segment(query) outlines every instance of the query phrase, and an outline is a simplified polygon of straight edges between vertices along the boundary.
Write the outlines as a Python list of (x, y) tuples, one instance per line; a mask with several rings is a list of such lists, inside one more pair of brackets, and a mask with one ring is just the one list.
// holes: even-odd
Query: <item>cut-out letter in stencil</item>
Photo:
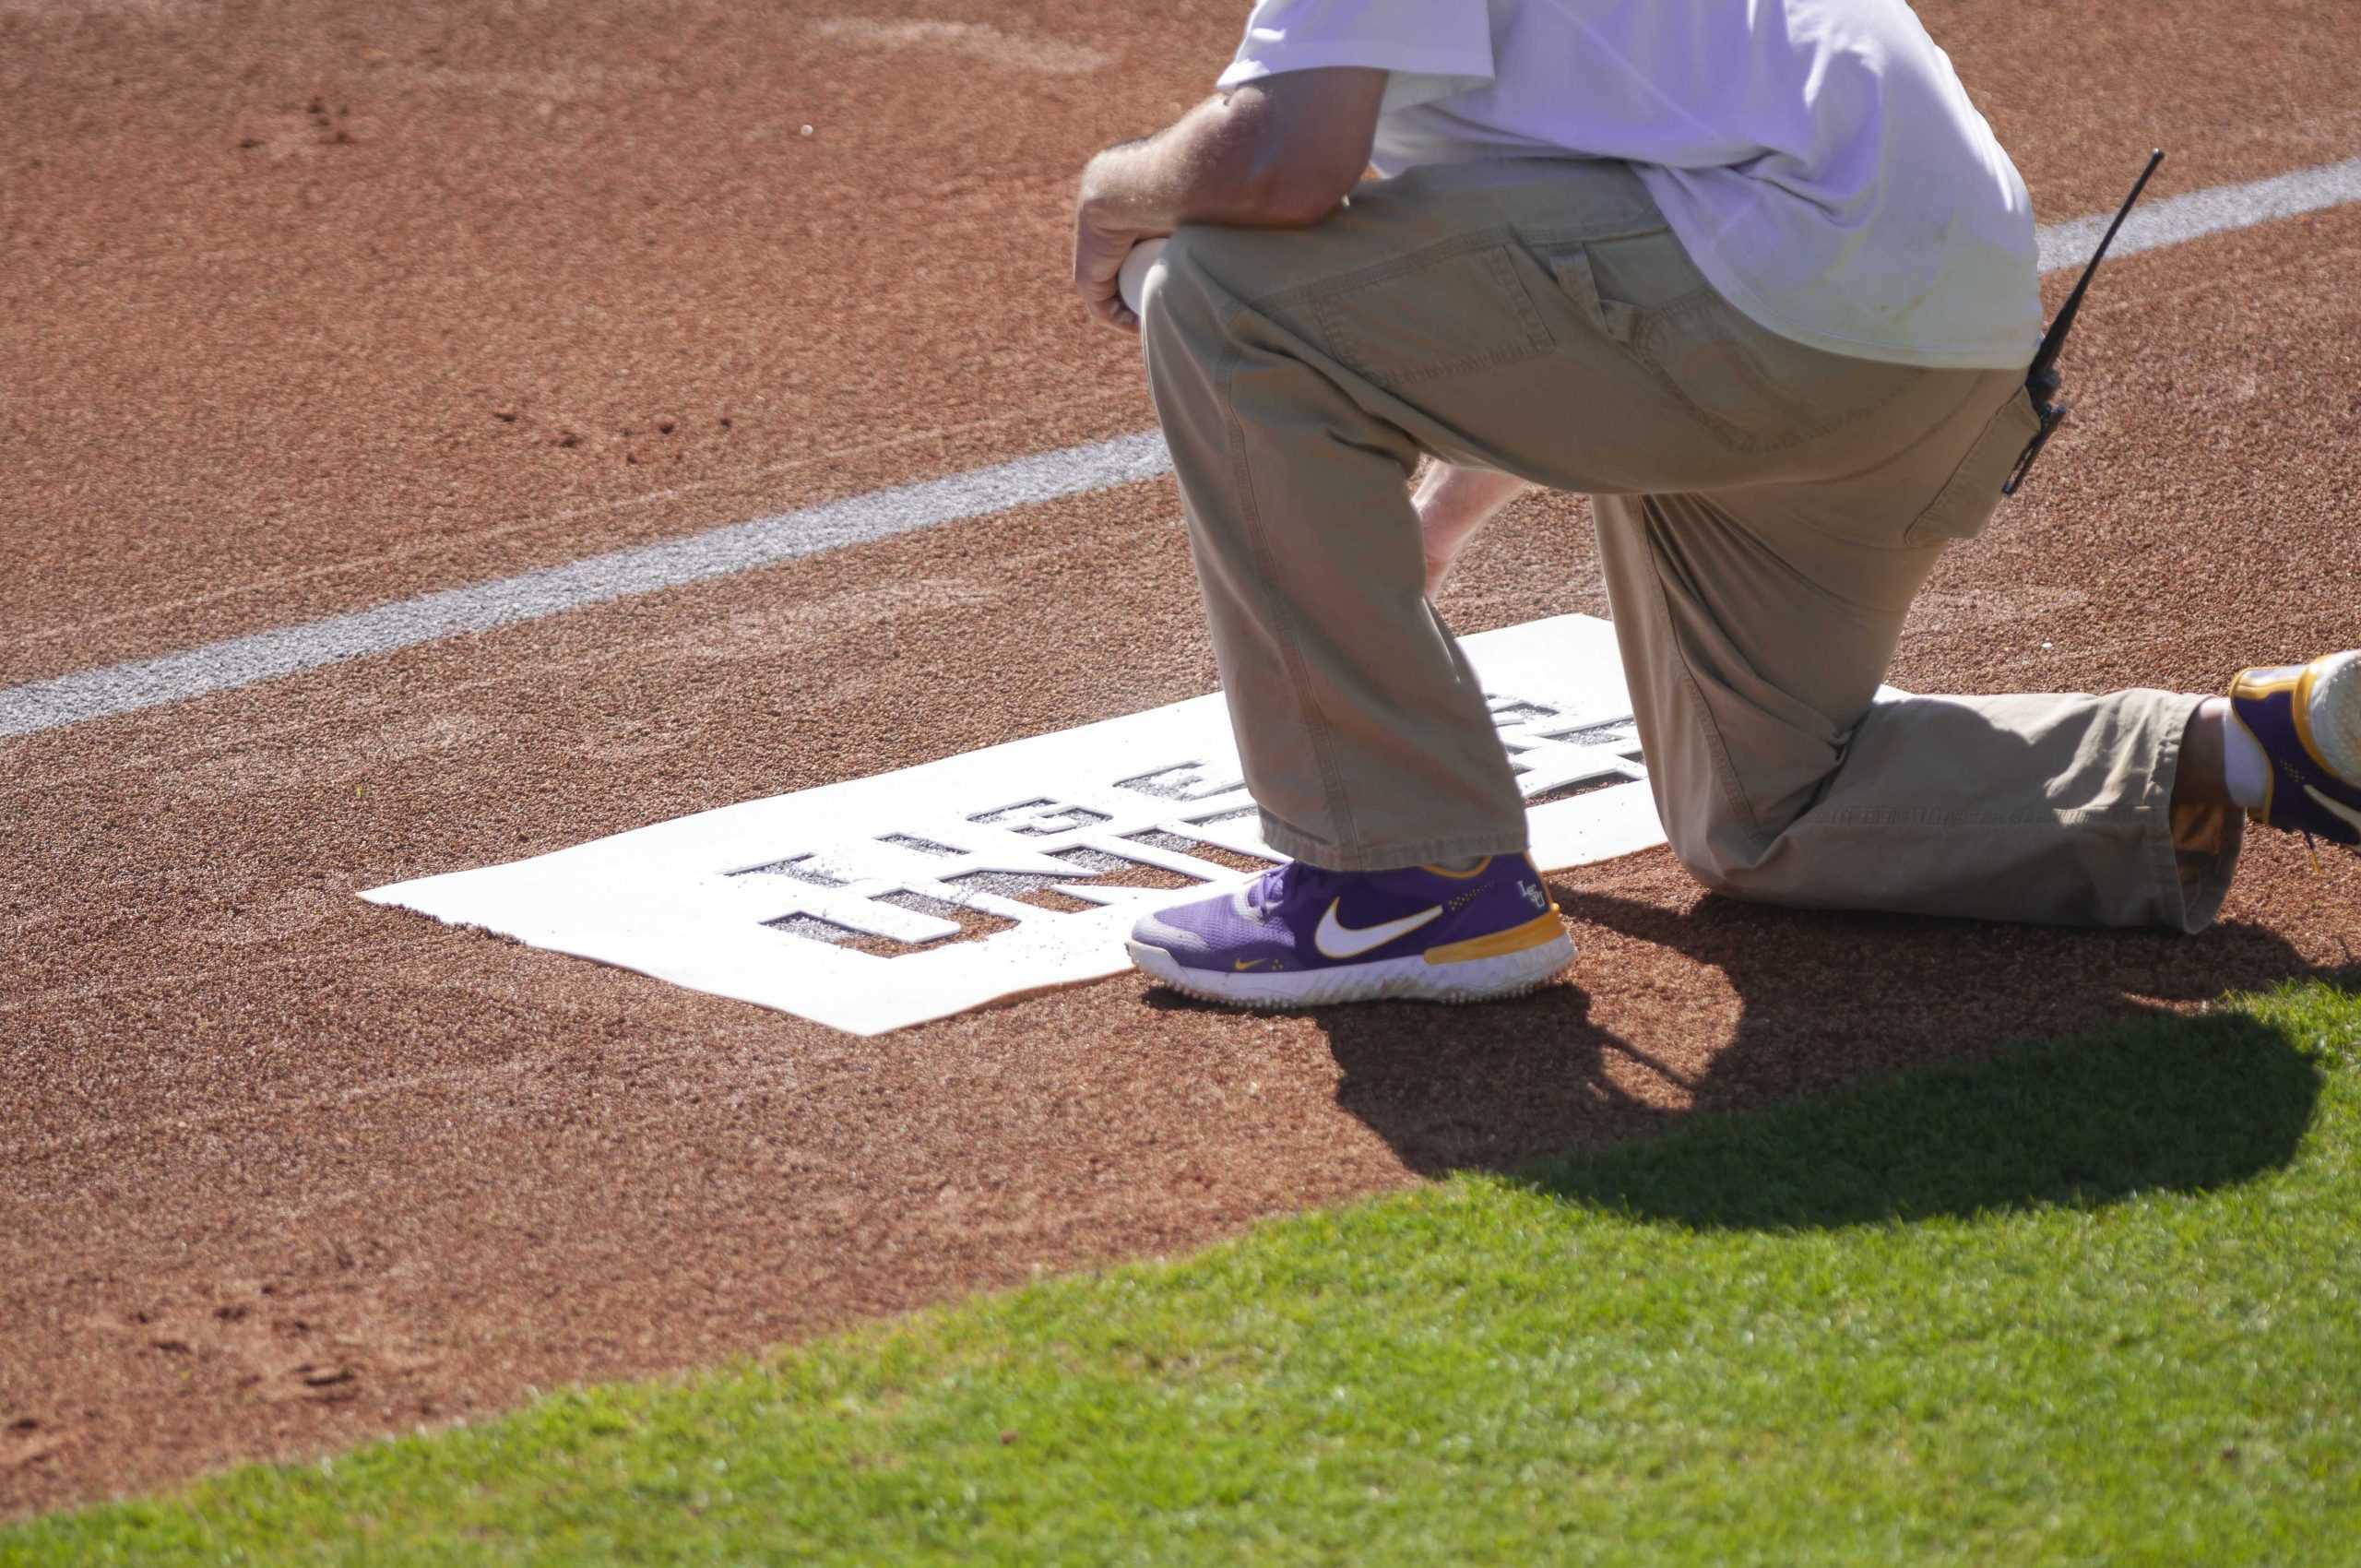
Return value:
[[(1237, 858), (1275, 863), (1242, 781), (1223, 699), (1218, 695), (881, 775), (706, 812), (519, 862), (378, 887), (362, 897), (811, 1018), (853, 1034), (877, 1034), (1024, 992), (1112, 975), (1128, 967), (1121, 942), (1140, 907), (1240, 879)], [(1611, 626), (1570, 615), (1489, 632), (1465, 639), (1529, 802), (1535, 859), (1547, 871), (1603, 860), (1663, 842), (1645, 783)]]

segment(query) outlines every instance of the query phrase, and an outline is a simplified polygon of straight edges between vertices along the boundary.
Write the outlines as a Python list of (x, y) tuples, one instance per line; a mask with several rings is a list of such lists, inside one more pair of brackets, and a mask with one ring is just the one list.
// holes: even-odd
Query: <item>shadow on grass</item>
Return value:
[[(2250, 1022), (2188, 1018), (2184, 1006), (2317, 971), (2278, 934), (2254, 924), (2225, 923), (2195, 939), (2164, 932), (2082, 931), (1772, 909), (1708, 896), (1675, 905), (1587, 891), (1554, 881), (1581, 947), (1572, 983), (1485, 1007), (1347, 1006), (1314, 1013), (1338, 1066), (1337, 1103), (1384, 1139), (1408, 1169), (1432, 1176), (1472, 1168), (1522, 1175), (1573, 1151), (1601, 1150), (1729, 1122), (1688, 1159), (1713, 1160), (1733, 1190), (1714, 1204), (1767, 1203), (1783, 1191), (1787, 1210), (1744, 1223), (1823, 1223), (2055, 1199), (2063, 1194), (2228, 1181), (2285, 1157), (2309, 1112), (2311, 1069)], [(1766, 1106), (1795, 1105), (1933, 1067), (1970, 1074), (1907, 1087), (1880, 1115), (1911, 1129), (1874, 1159), (1875, 1142), (1844, 1145), (1861, 1171), (1833, 1185), (1796, 1182), (1815, 1158), (1811, 1123), (1763, 1122), (1792, 1157), (1769, 1161), (1757, 1194), (1741, 1160)], [(2082, 1040), (2050, 1066), (2010, 1041)], [(1703, 1198), (1664, 1209), (1708, 1224)], [(1926, 1164), (1896, 1163), (1914, 1145), (1942, 1152)]]
[(1621, 1214), (1698, 1228), (1825, 1228), (2045, 1206), (2101, 1205), (2148, 1190), (2202, 1191), (2241, 1182), (2286, 1164), (2311, 1119), (2321, 1082), (2316, 1066), (2271, 1028), (2247, 1016), (2142, 1020), (2093, 1039), (2011, 1049), (1985, 1061), (1918, 1069), (1902, 1077), (1767, 1110), (1700, 1119), (1666, 1139), (1578, 1155), (1524, 1175), (1536, 1189)]

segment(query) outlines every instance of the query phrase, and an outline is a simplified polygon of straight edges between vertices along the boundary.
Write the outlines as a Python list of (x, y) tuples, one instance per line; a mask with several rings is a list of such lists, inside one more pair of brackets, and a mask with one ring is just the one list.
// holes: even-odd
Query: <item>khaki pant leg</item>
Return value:
[(1521, 240), (1536, 213), (1573, 232), (1662, 232), (1663, 222), (1637, 180), (1619, 166), (1540, 163), (1427, 172), (1363, 188), (1348, 208), (1312, 230), (1285, 232), (1186, 227), (1169, 244), (1142, 299), (1144, 349), (1152, 393), (1180, 482), (1194, 561), (1245, 774), (1273, 847), (1333, 870), (1379, 870), (1454, 856), (1519, 851), (1526, 843), (1524, 803), (1473, 671), (1423, 596), (1424, 555), (1406, 481), (1429, 452), (1564, 482), (1534, 455), (1635, 445), (1643, 422), (1629, 418), (1622, 431), (1589, 429), (1580, 411), (1595, 403), (1629, 410), (1613, 386), (1645, 373), (1575, 310)]
[(1822, 353), (1766, 332), (1718, 298), (1697, 272), (1627, 168), (1537, 160), (1421, 171), (1361, 190), (1337, 217), (1301, 233), (1183, 230), (1144, 302), (1149, 384), (1172, 452), (1240, 754), (1274, 847), (1336, 870), (1370, 870), (1523, 846), (1523, 804), (1465, 660), (1418, 595), (1423, 562), (1405, 481), (1421, 452), (1595, 496), (1608, 583), (1666, 826), (1682, 861), (1712, 886), (1776, 901), (2051, 921), (2201, 926), (2213, 918), (2238, 845), (2231, 814), (2165, 812), (2191, 698), (2142, 692), (2104, 698), (1939, 699), (1871, 707), (1907, 607), (1944, 542), (1980, 529), (2031, 418), (2015, 374), (1925, 371)]
[[(1662, 305), (1663, 342), (1726, 365), (1731, 334), (1699, 341), (1685, 327), (1715, 302), (1635, 175), (1620, 164), (1534, 160), (1422, 170), (1364, 187), (1330, 220), (1299, 232), (1184, 227), (1150, 274), (1141, 310), (1148, 379), (1180, 482), (1195, 564), (1245, 774), (1274, 847), (1334, 870), (1375, 870), (1456, 855), (1513, 851), (1525, 844), (1524, 806), (1472, 671), (1422, 597), (1423, 554), (1406, 482), (1421, 454), (1495, 469), (1562, 490), (1645, 490), (1745, 482), (1827, 458), (1823, 432), (1865, 417), (1893, 432), (1922, 424), (1919, 371), (1824, 357), (1763, 398), (1741, 376), (1734, 402), (1713, 374), (1679, 384), (1633, 349), (1636, 301)], [(1599, 276), (1626, 281), (1628, 299), (1602, 297)]]
[(1335, 243), (1281, 253), (1264, 236), (1186, 229), (1170, 243), (1143, 300), (1143, 339), (1152, 391), (1181, 491), (1194, 563), (1246, 781), (1261, 810), (1264, 838), (1278, 850), (1335, 871), (1380, 870), (1462, 856), (1520, 852), (1527, 844), (1523, 800), (1472, 668), (1423, 597), (1424, 553), (1406, 484), (1422, 451), (1400, 425), (1371, 414), (1355, 397), (1355, 376), (1301, 328), (1317, 306), (1300, 295), (1271, 303), (1240, 297), (1240, 279), (1271, 279), (1256, 254), (1298, 264), (1315, 247), (1339, 267), (1353, 262)]
[(2170, 809), (2182, 736), (2201, 697), (2143, 689), (2102, 695), (1877, 696), (1908, 604), (1949, 539), (1975, 533), (1997, 503), (1999, 480), (2023, 439), (2014, 377), (1951, 373), (1947, 380), (1964, 394), (1955, 415), (1896, 459), (1845, 481), (1701, 495), (1595, 498), (1601, 556), (1655, 797), (1677, 856), (1707, 886), (1764, 902), (2059, 923), (2201, 929), (2215, 918), (2236, 861), (2242, 820), (2232, 811)]

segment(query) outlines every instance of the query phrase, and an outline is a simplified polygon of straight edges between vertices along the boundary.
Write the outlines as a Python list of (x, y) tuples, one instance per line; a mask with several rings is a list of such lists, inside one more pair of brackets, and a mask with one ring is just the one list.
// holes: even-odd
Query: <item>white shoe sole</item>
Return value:
[(1501, 999), (1529, 993), (1558, 975), (1571, 964), (1575, 951), (1570, 937), (1561, 934), (1553, 941), (1502, 956), (1437, 964), (1418, 956), (1310, 971), (1224, 973), (1181, 967), (1165, 949), (1128, 941), (1127, 945), (1133, 965), (1157, 980), (1200, 999), (1252, 1008), (1294, 1008), (1376, 1000), (1412, 1000), (1456, 1004)]

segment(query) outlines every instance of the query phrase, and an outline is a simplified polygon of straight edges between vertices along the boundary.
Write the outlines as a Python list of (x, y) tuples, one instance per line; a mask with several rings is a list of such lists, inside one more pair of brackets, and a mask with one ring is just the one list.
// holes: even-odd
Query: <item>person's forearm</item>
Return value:
[(1269, 124), (1270, 110), (1261, 92), (1247, 89), (1208, 99), (1155, 137), (1109, 148), (1094, 159), (1086, 172), (1081, 196), (1107, 226), (1146, 234), (1169, 233), (1186, 222), (1241, 227), (1299, 227), (1316, 222), (1335, 207), (1335, 196), (1281, 157)]
[(1110, 148), (1091, 160), (1083, 173), (1075, 217), (1073, 280), (1090, 313), (1106, 326), (1135, 333), (1139, 320), (1121, 298), (1120, 275), (1125, 258), (1139, 241), (1171, 236), (1181, 225), (1297, 229), (1316, 224), (1335, 211), (1367, 169), (1388, 73), (1371, 67), (1325, 67), (1282, 74), (1204, 101), (1155, 137)]

